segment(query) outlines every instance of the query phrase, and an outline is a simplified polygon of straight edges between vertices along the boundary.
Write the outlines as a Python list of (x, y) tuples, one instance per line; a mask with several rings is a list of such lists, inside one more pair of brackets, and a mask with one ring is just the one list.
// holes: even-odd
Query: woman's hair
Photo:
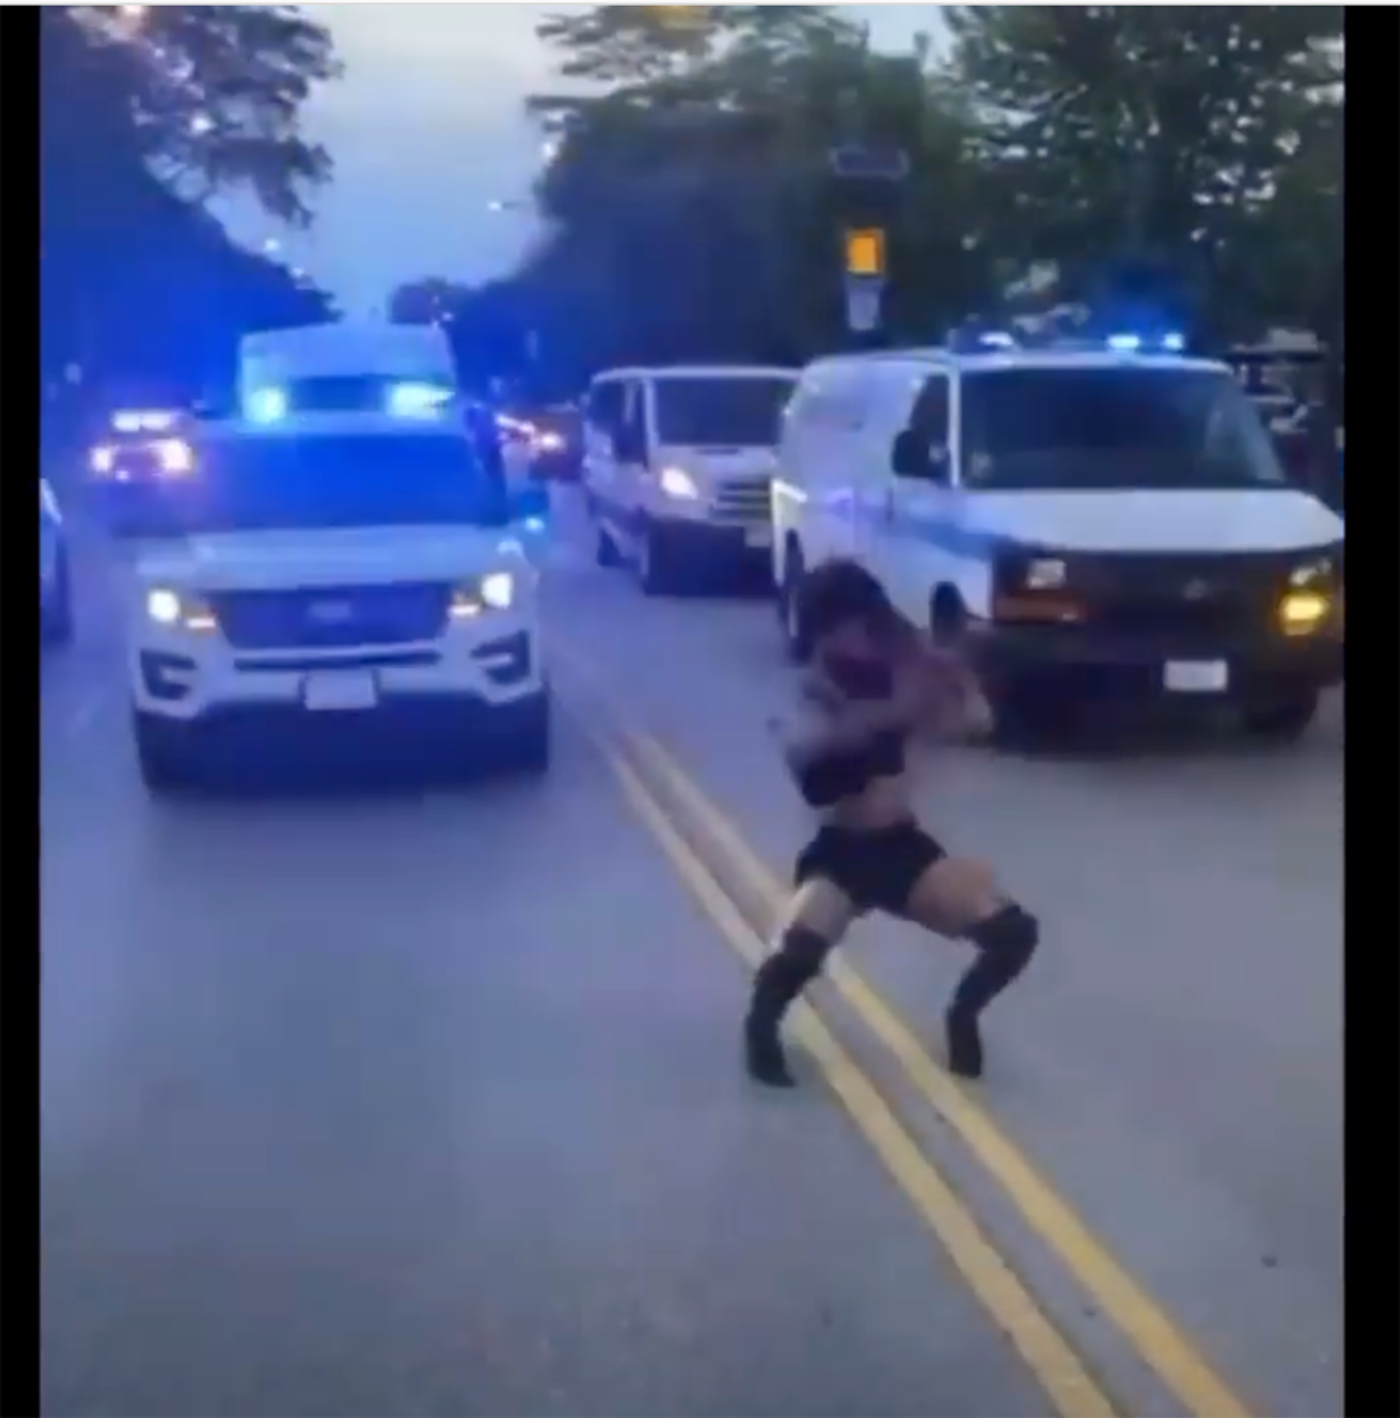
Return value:
[(860, 621), (877, 634), (894, 635), (909, 628), (896, 609), (879, 581), (855, 560), (841, 558), (828, 561), (806, 573), (798, 591), (798, 608), (803, 629), (814, 639), (819, 639), (849, 621)]

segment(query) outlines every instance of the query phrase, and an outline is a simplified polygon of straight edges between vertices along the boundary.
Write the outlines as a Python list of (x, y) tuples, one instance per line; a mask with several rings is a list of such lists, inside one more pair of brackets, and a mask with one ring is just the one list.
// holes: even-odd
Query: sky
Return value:
[[(307, 236), (290, 236), (239, 203), (227, 212), (231, 230), (252, 245), (272, 236), (353, 314), (382, 313), (390, 291), (404, 281), (435, 274), (472, 283), (507, 271), (517, 264), (535, 233), (527, 201), (540, 161), (540, 136), (523, 113), (526, 96), (551, 89), (551, 56), (535, 37), (534, 26), (542, 14), (569, 8), (562, 4), (419, 4), (391, 3), (307, 5), (303, 8), (331, 31), (346, 71), (343, 78), (319, 92), (305, 110), (307, 131), (329, 149), (335, 164), (334, 183), (317, 198), (318, 221)], [(904, 49), (917, 31), (938, 29), (938, 5), (871, 4), (840, 7), (870, 25), (877, 44)], [(490, 211), (490, 202), (527, 200), (525, 210)]]

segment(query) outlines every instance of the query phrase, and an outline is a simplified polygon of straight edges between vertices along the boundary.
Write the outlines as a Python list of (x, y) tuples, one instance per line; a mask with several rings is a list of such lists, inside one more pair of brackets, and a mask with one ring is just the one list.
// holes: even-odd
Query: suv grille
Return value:
[(227, 592), (210, 595), (209, 601), (227, 642), (238, 650), (348, 649), (369, 646), (391, 646), (436, 640), (443, 633), (451, 590), (446, 584), (397, 584), (384, 586), (326, 587), (313, 589)]

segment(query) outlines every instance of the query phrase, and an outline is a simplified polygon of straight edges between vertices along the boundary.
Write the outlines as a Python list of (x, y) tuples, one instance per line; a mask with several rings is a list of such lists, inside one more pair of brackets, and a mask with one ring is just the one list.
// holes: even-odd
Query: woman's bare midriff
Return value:
[(860, 794), (842, 800), (824, 813), (824, 821), (832, 825), (857, 831), (877, 831), (907, 822), (913, 815), (907, 775), (873, 779)]

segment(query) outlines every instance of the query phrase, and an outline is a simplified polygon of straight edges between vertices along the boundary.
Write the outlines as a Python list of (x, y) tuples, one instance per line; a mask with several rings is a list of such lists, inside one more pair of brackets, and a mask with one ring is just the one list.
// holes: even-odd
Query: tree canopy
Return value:
[(41, 10), (41, 310), (46, 378), (76, 367), (88, 387), (115, 379), (192, 391), (230, 374), (237, 337), (245, 328), (324, 318), (328, 300), (295, 272), (235, 244), (208, 207), (213, 198), (245, 189), (275, 219), (303, 224), (311, 220), (310, 196), (330, 175), (329, 157), (300, 134), (297, 112), (314, 85), (336, 74), (328, 36), (291, 7), (52, 7)]
[[(536, 195), (547, 233), (512, 278), (490, 290), (493, 328), (513, 303), (517, 325), (535, 330), (533, 373), (565, 386), (615, 360), (704, 358), (799, 359), (844, 341), (839, 230), (857, 213), (828, 166), (831, 148), (853, 142), (906, 152), (910, 176), (878, 219), (889, 229), (890, 282), (884, 310), (892, 338), (936, 339), (951, 321), (999, 307), (1007, 290), (1031, 268), (1057, 271), (1046, 299), (1079, 298), (1102, 287), (1114, 271), (1158, 269), (1218, 334), (1247, 334), (1268, 321), (1340, 328), (1342, 55), (1340, 7), (979, 6), (946, 8), (942, 43), (921, 36), (904, 54), (877, 52), (863, 27), (832, 6), (600, 6), (547, 16), (537, 32), (554, 53), (561, 91), (535, 96), (528, 109), (555, 139)], [(460, 340), (470, 336), (473, 298), (461, 295)]]

